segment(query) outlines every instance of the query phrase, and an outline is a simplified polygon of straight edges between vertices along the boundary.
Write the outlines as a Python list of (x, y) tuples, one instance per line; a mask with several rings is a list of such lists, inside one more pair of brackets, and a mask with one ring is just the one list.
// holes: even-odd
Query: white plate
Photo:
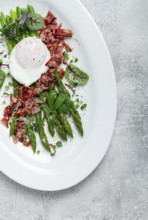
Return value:
[[(1, 136), (0, 141), (0, 170), (12, 179), (21, 184), (34, 189), (53, 191), (68, 188), (78, 183), (88, 176), (98, 165), (104, 156), (108, 148), (112, 135), (115, 122), (117, 101), (116, 98), (116, 87), (114, 71), (110, 57), (105, 43), (102, 36), (95, 23), (87, 11), (78, 0), (41, 0), (43, 1), (33, 0), (28, 1), (26, 0), (21, 1), (19, 0), (0, 0), (1, 9), (4, 13), (8, 13), (9, 9), (18, 5), (25, 7), (27, 3), (32, 4), (38, 12), (45, 15), (48, 10), (53, 11), (58, 18), (59, 21), (62, 21), (63, 25), (73, 30), (76, 38), (69, 43), (75, 48), (74, 53), (79, 59), (79, 66), (90, 73), (90, 80), (87, 86), (79, 90), (79, 94), (83, 96), (83, 101), (88, 103), (88, 107), (85, 116), (83, 112), (82, 113), (85, 135), (82, 139), (76, 132), (75, 139), (65, 143), (63, 148), (58, 149), (56, 156), (52, 158), (43, 148), (38, 139), (38, 145), (41, 150), (41, 155), (33, 155), (31, 148), (26, 148), (19, 144), (15, 146), (10, 138), (9, 140), (8, 130), (2, 125), (0, 125), (0, 132)], [(2, 104), (0, 104), (1, 107), (0, 116), (2, 116)], [(52, 141), (50, 135), (49, 137), (50, 141)]]

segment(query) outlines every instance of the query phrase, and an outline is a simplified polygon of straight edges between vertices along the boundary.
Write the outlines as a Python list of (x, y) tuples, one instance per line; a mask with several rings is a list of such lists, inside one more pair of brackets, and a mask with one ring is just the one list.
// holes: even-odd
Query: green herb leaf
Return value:
[(13, 83), (11, 82), (10, 82), (7, 84), (11, 87), (13, 87)]
[(38, 150), (35, 152), (39, 155), (40, 154), (40, 150)]
[(40, 14), (34, 13), (29, 13), (28, 17), (26, 21), (26, 24), (29, 30), (34, 31), (35, 31), (39, 30), (45, 26), (45, 23), (43, 18)]
[(2, 104), (6, 104), (6, 102), (7, 101), (3, 100)]
[(76, 66), (73, 64), (71, 63), (67, 66), (66, 71), (66, 77), (68, 81), (72, 84), (76, 86), (77, 85), (83, 85), (87, 84), (87, 83), (89, 79), (89, 77), (87, 73), (86, 73)]
[(83, 104), (81, 107), (81, 110), (85, 110), (87, 108), (87, 104)]
[(75, 63), (78, 62), (78, 58), (75, 57), (74, 60)]
[(59, 141), (56, 143), (56, 147), (60, 148), (61, 146), (62, 148), (62, 143), (63, 142)]
[(64, 59), (65, 61), (69, 60), (69, 54), (65, 53), (64, 55)]

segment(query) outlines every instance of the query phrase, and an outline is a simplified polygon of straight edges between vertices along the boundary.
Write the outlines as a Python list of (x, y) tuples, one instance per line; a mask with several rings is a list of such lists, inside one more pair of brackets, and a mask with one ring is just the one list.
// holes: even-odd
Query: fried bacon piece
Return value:
[(65, 39), (70, 38), (71, 38), (73, 34), (74, 33), (70, 30), (62, 28), (62, 24), (58, 25), (57, 20), (57, 18), (50, 12), (49, 11), (45, 19), (46, 28), (45, 26), (39, 33), (42, 40), (47, 46), (48, 50), (49, 49), (51, 56), (50, 60), (48, 61), (46, 65), (51, 69), (55, 70), (56, 69), (63, 63), (64, 63), (64, 55), (66, 48), (70, 51), (72, 51), (72, 49), (65, 41)]

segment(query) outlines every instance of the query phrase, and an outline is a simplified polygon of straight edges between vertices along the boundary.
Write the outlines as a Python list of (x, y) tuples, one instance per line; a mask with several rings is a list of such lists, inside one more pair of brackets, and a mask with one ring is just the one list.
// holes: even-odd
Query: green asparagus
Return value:
[(65, 87), (57, 71), (54, 71), (54, 73), (57, 83), (58, 89), (60, 93), (64, 93), (68, 95), (70, 98), (70, 93), (69, 92)]
[(67, 97), (67, 101), (70, 103), (71, 101), (72, 105), (72, 109), (71, 107), (70, 111), (74, 120), (76, 126), (81, 135), (83, 136), (83, 127), (80, 115), (75, 106), (74, 102), (71, 99), (70, 101), (70, 95), (68, 91), (65, 87), (60, 78), (57, 71), (54, 71), (54, 74), (56, 78), (57, 82), (57, 84), (59, 92), (62, 92), (68, 95), (69, 97)]
[(13, 77), (13, 86), (14, 92), (13, 93), (16, 98), (18, 96), (18, 92), (19, 84)]
[(16, 8), (17, 17), (18, 19), (22, 16), (23, 12), (21, 8), (18, 6)]
[(82, 137), (84, 133), (83, 128), (83, 127), (80, 115), (78, 111), (76, 110), (72, 110), (71, 113), (73, 117), (73, 119), (77, 128), (81, 135)]
[(64, 127), (59, 120), (58, 116), (55, 110), (53, 113), (53, 120), (58, 133), (63, 140), (67, 141), (67, 137)]
[(35, 11), (33, 7), (33, 6), (28, 4), (27, 7), (28, 11), (31, 13), (35, 13)]
[(71, 135), (69, 136), (73, 137), (73, 134), (71, 126), (65, 114), (61, 113), (59, 119), (60, 117), (61, 122), (63, 125), (68, 135)]
[(17, 120), (17, 116), (15, 115), (13, 118), (12, 122), (10, 124), (9, 136), (12, 137), (10, 136), (14, 136), (15, 130), (16, 125), (18, 124)]
[(54, 136), (55, 133), (54, 128), (53, 119), (52, 118), (52, 114), (49, 110), (48, 105), (44, 103), (43, 105), (42, 103), (42, 109), (44, 113), (46, 120), (48, 124), (48, 129), (51, 135)]
[(41, 114), (41, 112), (37, 112), (39, 113), (36, 113), (35, 117), (36, 121), (36, 125), (37, 127), (36, 129), (39, 134), (41, 141), (45, 149), (51, 153), (51, 149), (49, 144), (48, 141), (47, 137), (44, 130), (44, 126), (43, 128), (44, 125)]

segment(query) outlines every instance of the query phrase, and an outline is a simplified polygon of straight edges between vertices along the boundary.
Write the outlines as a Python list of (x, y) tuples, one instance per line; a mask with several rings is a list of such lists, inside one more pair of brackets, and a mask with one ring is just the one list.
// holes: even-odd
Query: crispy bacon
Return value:
[(25, 147), (29, 147), (30, 146), (30, 142), (28, 141), (24, 141), (23, 144)]
[(70, 51), (68, 52), (72, 52), (72, 49), (69, 44), (68, 44), (64, 41), (62, 42), (64, 47)]
[(65, 41), (65, 39), (70, 38), (71, 38), (73, 34), (74, 33), (70, 30), (62, 28), (62, 26), (61, 24), (58, 26), (56, 17), (49, 11), (45, 19), (46, 28), (45, 26), (39, 33), (41, 38), (46, 45), (49, 50), (51, 54), (51, 58), (50, 59), (46, 64), (49, 68), (50, 69), (56, 69), (64, 62), (63, 55), (64, 51), (66, 48), (70, 50), (68, 51), (72, 51), (72, 49)]
[(13, 140), (15, 144), (19, 142), (20, 141), (21, 142), (25, 141), (24, 140), (27, 136), (27, 134), (25, 130), (22, 126), (23, 125), (19, 124), (17, 126), (16, 124), (15, 130), (15, 134), (13, 138)]
[(4, 116), (1, 120), (2, 123), (7, 127), (8, 127), (8, 123), (10, 118), (11, 117), (13, 112), (12, 108), (13, 107), (9, 105), (9, 106), (6, 107), (4, 112)]
[(65, 70), (63, 68), (59, 67), (57, 70), (57, 72), (58, 72), (61, 79), (65, 76)]
[(35, 91), (36, 89), (36, 91), (40, 89), (41, 90), (48, 90), (50, 88), (55, 88), (55, 78), (53, 72), (53, 70), (49, 69), (47, 73), (43, 73), (40, 78), (38, 82), (37, 83)]
[(13, 106), (14, 110), (17, 112), (19, 108), (23, 106), (23, 102), (22, 101), (17, 99), (17, 101)]
[(34, 88), (29, 87), (25, 86), (20, 86), (19, 89), (18, 98), (24, 101), (28, 99), (29, 98), (33, 97), (35, 95), (34, 92)]
[(48, 11), (47, 15), (44, 20), (45, 20), (45, 22), (46, 26), (51, 25), (57, 26), (57, 24), (58, 26), (57, 19), (51, 11)]
[(40, 109), (39, 105), (41, 102), (38, 98), (32, 97), (34, 98), (30, 98), (23, 102), (23, 106), (21, 108), (20, 107), (16, 113), (18, 116), (24, 116), (28, 114), (29, 115), (33, 115), (38, 112), (40, 111)]
[(64, 58), (63, 53), (58, 53), (60, 54), (54, 54), (51, 58), (46, 64), (46, 66), (50, 67), (48, 68), (57, 69), (62, 63)]
[(10, 97), (10, 104), (12, 105), (16, 103), (17, 103), (17, 98), (13, 96), (15, 95), (11, 94)]
[(57, 29), (55, 29), (54, 37), (57, 38), (63, 39), (70, 38), (72, 37), (73, 33), (72, 31), (67, 29), (61, 28), (61, 24)]

